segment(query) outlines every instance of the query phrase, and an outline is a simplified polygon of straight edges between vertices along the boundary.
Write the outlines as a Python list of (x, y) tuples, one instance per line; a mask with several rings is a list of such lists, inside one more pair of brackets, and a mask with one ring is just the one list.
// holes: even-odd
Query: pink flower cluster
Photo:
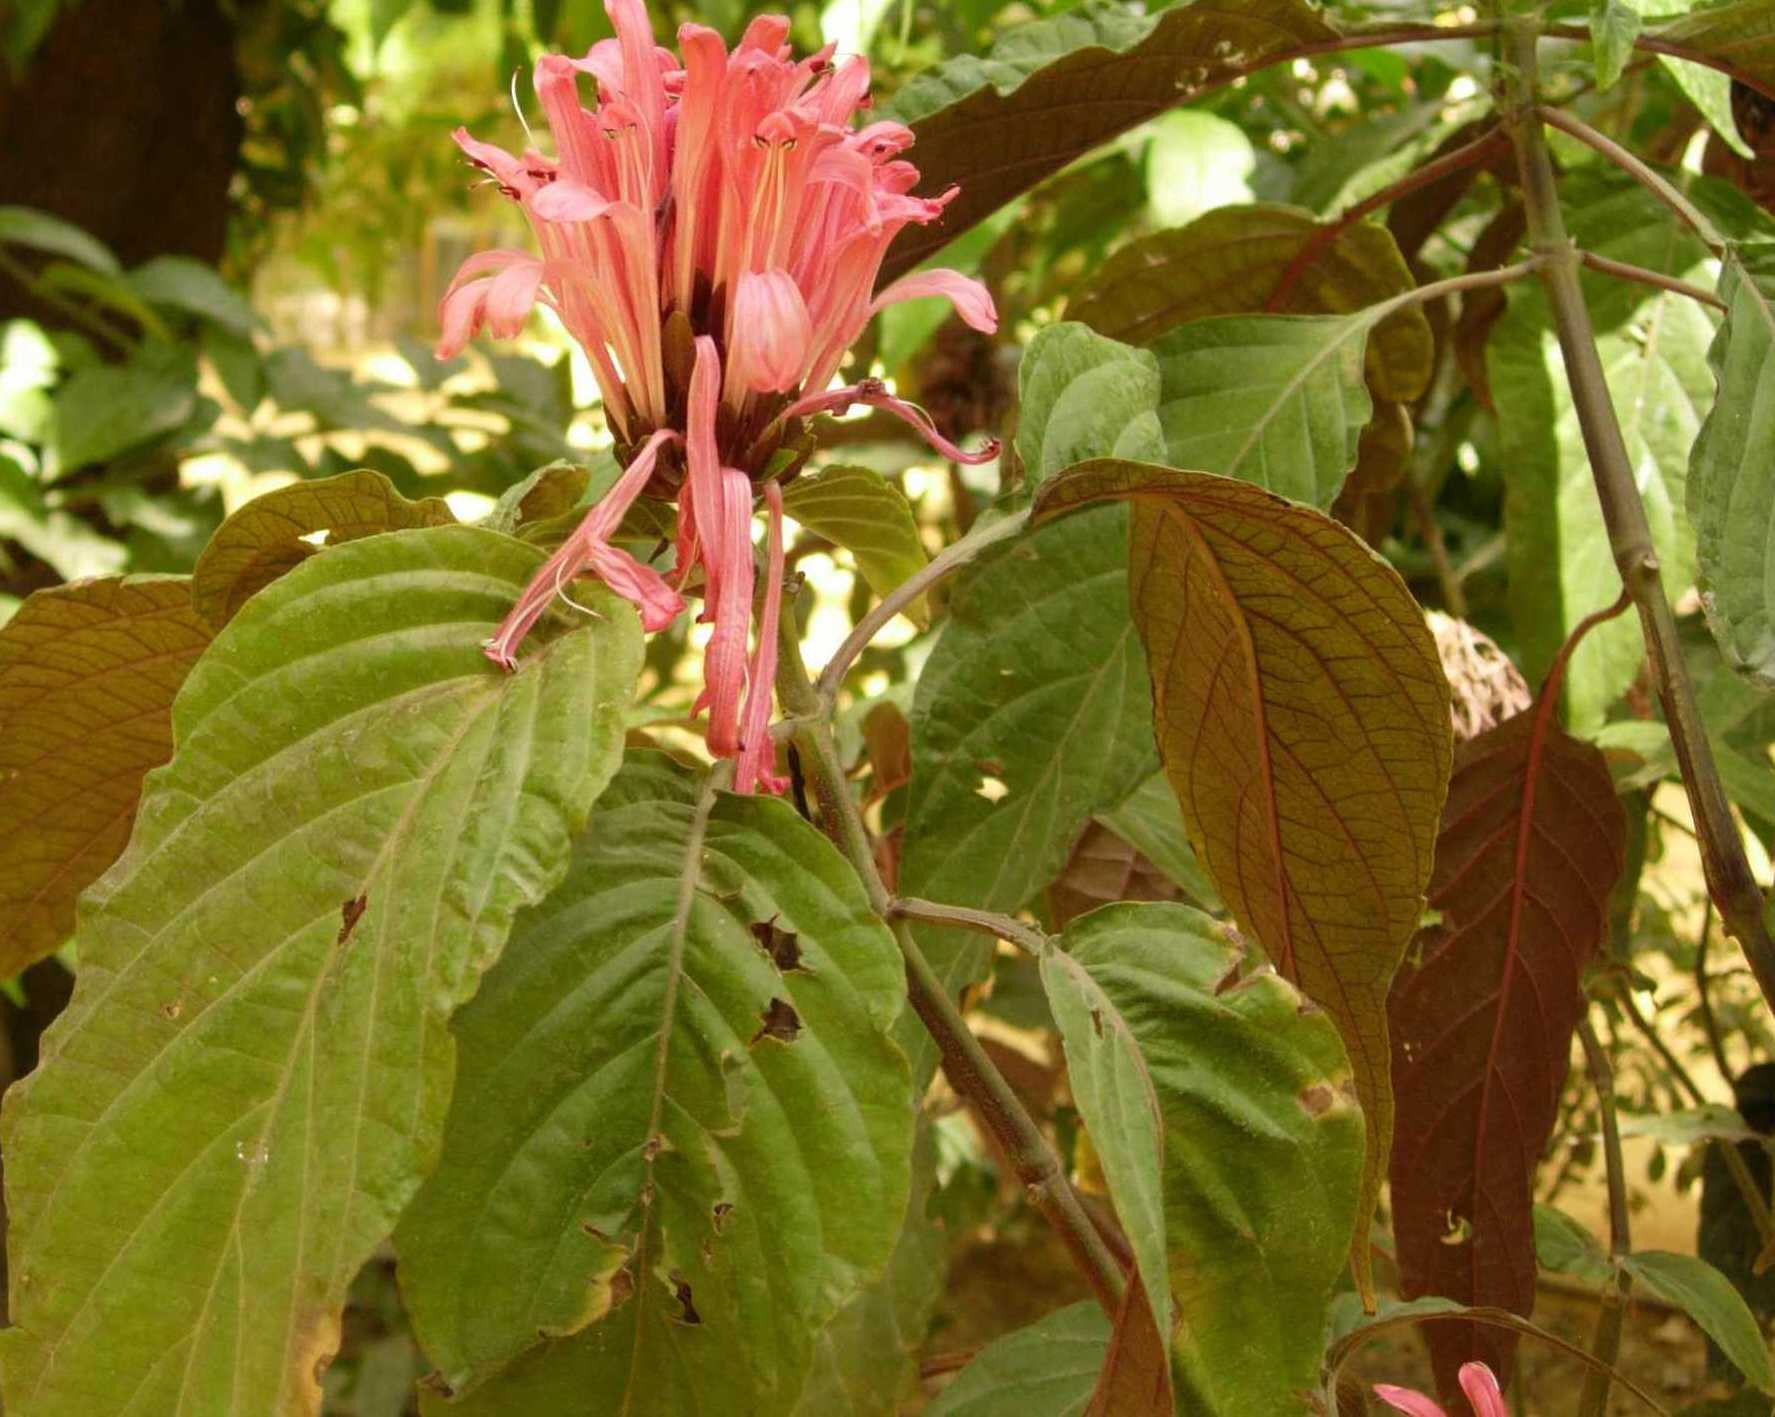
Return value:
[[(1458, 1374), (1459, 1385), (1477, 1417), (1509, 1417), (1498, 1380), (1486, 1364), (1479, 1362), (1468, 1362), (1461, 1367)], [(1444, 1409), (1430, 1398), (1420, 1393), (1391, 1384), (1377, 1384), (1375, 1394), (1397, 1411), (1412, 1417), (1448, 1417)]]
[[(439, 358), (455, 355), (485, 326), (497, 337), (515, 337), (538, 300), (553, 310), (590, 359), (611, 428), (631, 459), (621, 479), (536, 577), (487, 648), (494, 661), (512, 668), (518, 645), (572, 576), (590, 572), (637, 606), (649, 632), (665, 627), (684, 609), (681, 593), (700, 567), (704, 620), (713, 623), (699, 708), (709, 709), (708, 744), (714, 755), (736, 758), (735, 788), (780, 790), (768, 735), (783, 563), (779, 449), (796, 444), (800, 418), (861, 403), (878, 405), (914, 423), (947, 457), (966, 457), (877, 381), (830, 388), (849, 347), (883, 306), (919, 296), (945, 295), (975, 329), (994, 331), (997, 315), (983, 286), (950, 270), (915, 273), (876, 295), (873, 286), (888, 246), (907, 224), (936, 221), (950, 196), (913, 197), (918, 171), (902, 158), (912, 131), (891, 121), (851, 126), (868, 101), (869, 65), (859, 56), (834, 64), (831, 47), (796, 62), (786, 45), (787, 18), (760, 15), (730, 54), (716, 31), (690, 23), (679, 29), (681, 56), (656, 45), (642, 0), (605, 0), (616, 34), (579, 59), (544, 55), (533, 78), (557, 151), (553, 160), (531, 149), (518, 157), (457, 131), (458, 145), (527, 216), (541, 254), (496, 249), (469, 258), (442, 301)], [(647, 489), (678, 499), (677, 563), (666, 576), (609, 543), (630, 504)], [(768, 511), (763, 607), (751, 653), (746, 652), (755, 591), (751, 517), (757, 494)], [(596, 107), (582, 106), (580, 76), (596, 87)]]

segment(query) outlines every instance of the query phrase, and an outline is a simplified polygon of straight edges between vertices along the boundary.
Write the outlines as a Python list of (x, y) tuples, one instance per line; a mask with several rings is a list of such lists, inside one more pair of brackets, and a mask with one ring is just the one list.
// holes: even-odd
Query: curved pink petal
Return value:
[(1376, 1395), (1394, 1409), (1411, 1417), (1447, 1417), (1444, 1409), (1423, 1394), (1390, 1384), (1378, 1384), (1373, 1388)]
[(440, 304), (439, 313), (440, 335), (434, 349), (434, 356), (441, 361), (453, 358), (463, 350), (479, 331), (484, 317), (487, 298), (495, 277), (483, 276), (453, 285)]
[(457, 270), (446, 295), (471, 279), (520, 263), (534, 262), (537, 258), (529, 252), (508, 248), (495, 248), (469, 256)]
[[(714, 339), (700, 335), (695, 342), (695, 358), (688, 400), (685, 436), (689, 481), (692, 486), (699, 520), (718, 523), (721, 505), (722, 470), (716, 443), (715, 416), (721, 381), (720, 357)], [(704, 557), (706, 564), (710, 558), (705, 547)]]
[(913, 426), (933, 449), (952, 461), (969, 465), (979, 465), (990, 461), (998, 455), (1000, 444), (996, 438), (988, 438), (978, 452), (968, 453), (946, 438), (936, 427), (930, 415), (916, 405), (892, 395), (883, 381), (871, 378), (854, 385), (804, 397), (789, 406), (782, 416), (785, 420), (825, 412), (841, 412), (858, 403), (881, 408)]
[(742, 749), (736, 766), (735, 791), (748, 794), (760, 786), (772, 794), (784, 791), (789, 783), (775, 774), (775, 746), (769, 731), (785, 566), (783, 535), (783, 500), (780, 485), (773, 480), (762, 488), (769, 513), (767, 535), (767, 578), (763, 608), (748, 677), (748, 688), (742, 723)]
[(807, 371), (813, 335), (808, 310), (795, 281), (783, 270), (742, 273), (735, 294), (729, 346), (730, 378), (755, 392), (782, 392), (798, 386)]
[(595, 536), (606, 539), (614, 533), (629, 509), (644, 489), (654, 470), (659, 452), (667, 444), (677, 440), (679, 435), (672, 429), (660, 429), (651, 435), (616, 482), (602, 497), (586, 522)]
[(1508, 1417), (1501, 1389), (1497, 1378), (1486, 1364), (1476, 1361), (1463, 1364), (1458, 1373), (1458, 1380), (1463, 1392), (1472, 1406), (1477, 1417)]
[(715, 623), (704, 660), (705, 691), (700, 702), (706, 702), (710, 717), (706, 741), (712, 754), (722, 757), (735, 757), (740, 750), (739, 715), (746, 674), (746, 648), (754, 579), (750, 530), (752, 494), (750, 479), (736, 468), (723, 468), (718, 515), (704, 515), (706, 593), (713, 601)]
[(570, 180), (557, 180), (540, 189), (531, 200), (530, 208), (539, 217), (549, 222), (592, 221), (606, 216), (616, 204), (589, 187)]
[(870, 307), (871, 316), (891, 305), (916, 298), (941, 297), (949, 299), (964, 322), (976, 330), (989, 334), (996, 332), (998, 325), (996, 310), (991, 294), (982, 282), (948, 269), (934, 269), (910, 274), (893, 283), (876, 296)]
[(586, 549), (586, 566), (614, 592), (633, 603), (638, 609), (644, 630), (652, 634), (669, 626), (685, 608), (682, 598), (655, 569), (638, 561), (627, 552), (602, 541), (589, 543)]
[(494, 177), (504, 192), (515, 198), (527, 192), (534, 184), (524, 163), (502, 148), (473, 138), (464, 127), (459, 127), (452, 132), (452, 137), (472, 165)]
[(543, 269), (539, 261), (532, 260), (524, 263), (513, 263), (492, 280), (486, 299), (486, 318), (489, 329), (498, 338), (513, 338), (520, 334), (535, 303)]

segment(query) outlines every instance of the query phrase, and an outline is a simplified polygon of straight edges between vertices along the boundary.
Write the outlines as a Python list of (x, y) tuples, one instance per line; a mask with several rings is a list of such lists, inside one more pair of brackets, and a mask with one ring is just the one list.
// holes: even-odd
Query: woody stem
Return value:
[(779, 664), (776, 687), (783, 708), (795, 726), (793, 740), (814, 795), (819, 823), (853, 865), (877, 914), (890, 922), (905, 963), (909, 1002), (936, 1044), (950, 1085), (970, 1106), (1004, 1154), (1031, 1201), (1052, 1224), (1105, 1310), (1116, 1314), (1127, 1278), (1066, 1176), (1058, 1155), (982, 1046), (922, 952), (877, 867), (872, 842), (844, 772), (832, 730), (830, 701), (815, 685), (803, 663), (792, 614), (785, 614), (779, 636)]

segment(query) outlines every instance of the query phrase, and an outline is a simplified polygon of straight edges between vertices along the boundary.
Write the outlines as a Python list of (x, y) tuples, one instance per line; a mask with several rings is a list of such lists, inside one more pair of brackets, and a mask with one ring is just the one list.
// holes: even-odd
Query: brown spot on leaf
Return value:
[(344, 902), (341, 909), (342, 926), (337, 937), (337, 944), (342, 945), (346, 943), (361, 918), (367, 909), (367, 894), (362, 894)]
[(666, 1146), (666, 1141), (662, 1134), (653, 1134), (645, 1141), (641, 1150), (643, 1161), (652, 1162)]
[(175, 999), (161, 1006), (160, 1011), (163, 1016), (170, 1021), (176, 1021), (181, 1017), (183, 1010), (182, 1000)]
[(779, 917), (773, 916), (770, 920), (754, 922), (749, 927), (754, 938), (779, 971), (785, 973), (804, 969), (796, 933), (779, 928), (776, 923)]
[(1093, 1028), (1097, 1037), (1101, 1039), (1104, 1035), (1103, 1016), (1101, 1009), (1093, 1008), (1089, 1011)]
[(1333, 1105), (1336, 1099), (1335, 1090), (1327, 1083), (1319, 1082), (1311, 1085), (1302, 1091), (1297, 1099), (1303, 1110), (1311, 1117), (1316, 1119), (1324, 1115)]
[(734, 1206), (730, 1203), (725, 1201), (716, 1202), (712, 1209), (712, 1219), (714, 1228), (717, 1234), (721, 1233), (734, 1210)]
[(610, 1309), (614, 1310), (629, 1300), (633, 1295), (633, 1281), (629, 1268), (623, 1267), (615, 1271), (611, 1276), (609, 1282), (609, 1291)]
[(773, 997), (762, 1015), (762, 1026), (749, 1042), (754, 1045), (767, 1037), (783, 1043), (793, 1042), (801, 1030), (801, 1022), (798, 1014), (791, 1004), (781, 999)]
[(676, 1298), (681, 1307), (679, 1321), (687, 1325), (697, 1325), (701, 1323), (701, 1319), (694, 1305), (692, 1289), (687, 1280), (677, 1271), (673, 1271), (670, 1276)]

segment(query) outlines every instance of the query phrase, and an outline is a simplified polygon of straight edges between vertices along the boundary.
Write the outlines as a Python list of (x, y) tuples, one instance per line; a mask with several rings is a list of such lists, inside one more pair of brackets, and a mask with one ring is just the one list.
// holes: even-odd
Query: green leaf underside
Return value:
[(1761, 684), (1775, 688), (1775, 464), (1768, 455), (1775, 442), (1775, 242), (1741, 249), (1738, 261), (1726, 264), (1720, 291), (1730, 310), (1708, 356), (1717, 383), (1718, 394), (1693, 449), (1687, 489), (1688, 509), (1696, 531), (1698, 577), (1709, 622), (1728, 662)]
[(1775, 14), (1764, 0), (1730, 0), (1726, 3), (1697, 7), (1692, 13), (1646, 25), (1647, 35), (1682, 51), (1751, 85), (1768, 97), (1775, 98)]
[(1775, 1372), (1761, 1326), (1743, 1298), (1720, 1271), (1698, 1257), (1659, 1251), (1641, 1251), (1622, 1258), (1622, 1266), (1647, 1290), (1682, 1309), (1705, 1331), (1754, 1387), (1765, 1393), (1775, 1393)]
[(914, 267), (975, 223), (1093, 148), (1204, 91), (1339, 37), (1325, 13), (1300, 0), (1201, 0), (1143, 16), (1107, 0), (1093, 0), (1066, 14), (1026, 25), (1007, 33), (986, 56), (961, 55), (908, 82), (882, 115), (912, 124), (917, 140), (922, 193), (961, 187), (941, 222), (904, 232), (890, 250), (880, 278), (885, 282)]
[(1077, 1417), (1085, 1411), (1103, 1363), (1110, 1336), (1110, 1321), (1095, 1301), (1084, 1301), (1056, 1311), (1034, 1324), (1000, 1338), (982, 1350), (928, 1408), (927, 1417)]
[(79, 979), (72, 1005), (45, 1039), (43, 1064), (5, 1097), (4, 1122), (13, 1328), (0, 1336), (8, 1408), (27, 1417), (196, 1417), (316, 1411), (346, 1288), (436, 1160), (455, 1063), (445, 1021), (499, 951), (515, 910), (543, 895), (565, 866), (569, 836), (617, 764), (625, 709), (641, 660), (633, 612), (606, 596), (602, 621), (554, 638), (509, 676), (487, 665), (479, 646), (541, 560), (536, 552), (490, 532), (453, 526), (362, 540), (297, 569), (242, 610), (192, 672), (174, 705), (175, 760), (150, 776), (130, 849), (81, 902)]
[(440, 1164), (397, 1233), (404, 1293), (424, 1347), (463, 1400), (428, 1402), (428, 1410), (488, 1414), (571, 1412), (780, 1414), (792, 1410), (824, 1324), (890, 1257), (906, 1206), (914, 1109), (904, 1059), (887, 1035), (904, 993), (898, 952), (850, 868), (824, 838), (779, 799), (705, 795), (660, 755), (640, 754), (601, 800), (562, 887), (519, 921), (511, 948), (456, 1025), (465, 1065)]
[(192, 600), (199, 614), (219, 630), (253, 594), (322, 549), (307, 537), (324, 532), (329, 546), (385, 531), (452, 524), (456, 520), (442, 498), (406, 499), (381, 472), (357, 470), (325, 478), (299, 481), (257, 497), (234, 512), (216, 532), (197, 563), (192, 580)]
[(1232, 479), (1104, 460), (1084, 464), (1045, 486), (1037, 504), (1037, 521), (1107, 497), (1135, 502), (1129, 561), (1132, 612), (1153, 667), (1154, 726), (1168, 778), (1182, 806), (1192, 845), (1242, 929), (1260, 941), (1279, 969), (1332, 1015), (1349, 1051), (1369, 1138), (1357, 1263), (1366, 1260), (1366, 1233), (1393, 1124), (1384, 1000), (1387, 986), (1419, 919), (1451, 755), (1447, 683), (1420, 611), (1397, 575), (1349, 532), (1317, 511)]
[(210, 639), (209, 630), (193, 614), (188, 580), (183, 577), (132, 577), (91, 580), (37, 592), (0, 631), (0, 882), (0, 977), (10, 977), (59, 947), (73, 931), (76, 898), (119, 856), (127, 841), (146, 773), (172, 756), (171, 705), (180, 685)]
[(1571, 1276), (1589, 1284), (1599, 1284), (1608, 1278), (1611, 1271), (1609, 1257), (1596, 1238), (1578, 1222), (1555, 1208), (1537, 1203), (1533, 1208), (1533, 1230), (1536, 1260), (1542, 1268)]
[[(783, 490), (785, 513), (807, 529), (851, 552), (865, 581), (878, 596), (885, 596), (924, 566), (928, 558), (909, 503), (900, 488), (869, 468), (839, 465), (797, 478)], [(929, 624), (929, 610), (924, 596), (909, 605), (904, 613), (922, 629)]]
[[(1539, 705), (1470, 740), (1457, 751), (1428, 897), (1441, 922), (1423, 931), (1394, 982), (1389, 1003), (1398, 1119), (1391, 1162), (1394, 1229), (1403, 1292), (1533, 1314), (1536, 1262), (1530, 1159), (1541, 1156), (1553, 1131), (1583, 1000), (1581, 976), (1603, 947), (1611, 893), (1625, 860), (1625, 819), (1600, 751), (1560, 730), (1552, 705)], [(1475, 1359), (1507, 1372), (1518, 1335), (1491, 1325), (1447, 1322), (1426, 1331), (1442, 1390), (1454, 1391), (1458, 1367)]]
[[(1044, 960), (1044, 977), (1084, 974), (1098, 995), (1080, 1012), (1086, 993), (1051, 989), (1079, 1105), (1145, 1272), (1139, 1217), (1122, 1209), (1125, 1197), (1161, 1190), (1163, 1236), (1179, 1322), (1175, 1343), (1180, 1410), (1249, 1417), (1292, 1411), (1317, 1378), (1329, 1294), (1344, 1267), (1361, 1184), (1365, 1127), (1353, 1099), (1349, 1064), (1335, 1026), (1278, 975), (1262, 971), (1234, 985), (1241, 951), (1224, 926), (1187, 906), (1119, 903), (1093, 912), (1070, 926), (1061, 943), (1071, 956)], [(1150, 1093), (1111, 1084), (1103, 1065), (1123, 1030), (1138, 1048)], [(1127, 1122), (1142, 1123), (1156, 1096), (1164, 1165), (1130, 1189), (1120, 1176), (1153, 1165), (1142, 1132), (1129, 1135)]]
[[(1023, 536), (994, 552), (964, 579), (951, 600), (949, 619), (920, 676), (911, 715), (913, 763), (899, 886), (906, 894), (989, 910), (1016, 911), (1059, 873), (1077, 835), (1095, 812), (1120, 804), (1155, 768), (1146, 660), (1127, 610), (1127, 512), (1108, 507)], [(982, 976), (991, 943), (973, 933), (920, 927), (918, 935), (951, 989)], [(902, 1037), (922, 1079), (935, 1056), (921, 1029), (908, 1022)]]
[(1039, 482), (1088, 456), (1108, 455), (1163, 462), (1165, 454), (1157, 413), (1160, 385), (1158, 365), (1152, 354), (1096, 333), (1081, 323), (1068, 322), (1044, 328), (1030, 341), (1019, 366), (1019, 413), (1015, 447), (1030, 482)]
[[(1375, 222), (1358, 223), (1339, 232), (1294, 279), (1278, 303), (1275, 299), (1293, 260), (1321, 228), (1312, 213), (1293, 207), (1261, 203), (1218, 208), (1183, 227), (1142, 237), (1121, 248), (1080, 286), (1065, 313), (1116, 340), (1147, 346), (1185, 323), (1213, 317), (1268, 312), (1286, 315), (1351, 315), (1411, 289), (1416, 283), (1390, 232)], [(1421, 306), (1410, 305), (1379, 321), (1367, 346), (1364, 368), (1373, 398), (1413, 402), (1427, 387), (1434, 355), (1432, 333)]]
[(0, 207), (0, 244), (10, 244), (69, 259), (106, 274), (119, 274), (121, 269), (116, 257), (104, 244), (81, 228), (49, 213), (30, 207), (9, 205)]
[[(1498, 409), (1501, 450), (1510, 471), (1505, 498), (1510, 603), (1528, 678), (1538, 680), (1577, 621), (1614, 601), (1622, 585), (1596, 501), (1594, 483), (1543, 292), (1536, 285), (1518, 285), (1489, 343), (1490, 379)], [(1598, 347), (1649, 521), (1666, 591), (1674, 600), (1688, 587), (1695, 564), (1694, 540), (1684, 506), (1687, 462), (1713, 388), (1704, 357), (1713, 328), (1704, 308), (1682, 296), (1585, 274), (1586, 296), (1599, 334)], [(1574, 238), (1586, 249), (1674, 276), (1700, 276), (1707, 252), (1658, 202), (1626, 179), (1580, 171), (1561, 183)], [(1644, 641), (1636, 616), (1622, 616), (1593, 630), (1574, 653), (1566, 675), (1566, 711), (1574, 728), (1592, 728), (1632, 682), (1644, 661)]]

